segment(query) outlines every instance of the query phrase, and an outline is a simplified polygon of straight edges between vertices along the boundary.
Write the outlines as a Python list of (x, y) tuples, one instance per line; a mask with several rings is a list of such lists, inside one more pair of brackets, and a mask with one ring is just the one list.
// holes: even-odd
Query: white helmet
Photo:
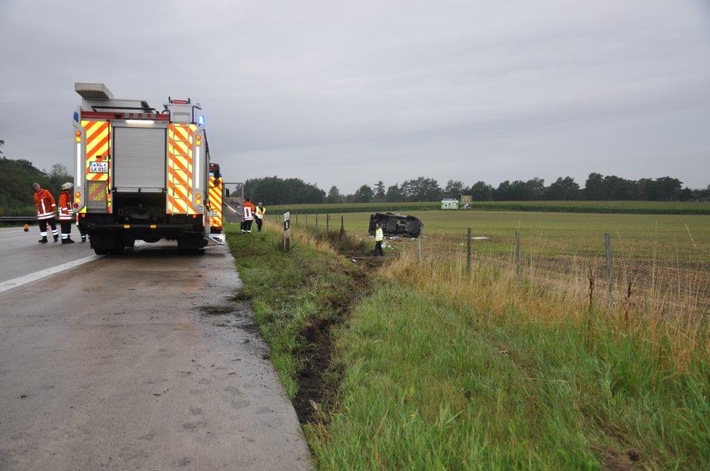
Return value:
[(63, 183), (61, 187), (62, 190), (67, 190), (73, 188), (73, 183), (69, 182), (65, 182), (67, 183)]

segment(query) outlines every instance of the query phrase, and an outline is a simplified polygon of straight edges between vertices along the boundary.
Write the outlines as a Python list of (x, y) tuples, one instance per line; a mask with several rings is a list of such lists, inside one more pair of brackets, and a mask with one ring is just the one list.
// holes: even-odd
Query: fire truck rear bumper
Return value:
[(203, 237), (204, 233), (201, 229), (190, 225), (182, 224), (161, 224), (157, 225), (145, 224), (96, 224), (88, 223), (87, 228), (89, 235), (107, 235), (112, 234), (126, 236), (140, 240), (161, 238), (176, 239), (181, 236), (191, 235)]

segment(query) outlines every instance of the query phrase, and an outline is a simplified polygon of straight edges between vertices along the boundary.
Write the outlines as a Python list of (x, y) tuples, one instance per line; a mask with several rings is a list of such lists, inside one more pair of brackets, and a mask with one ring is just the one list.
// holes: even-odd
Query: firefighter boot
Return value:
[(45, 236), (44, 236), (37, 242), (42, 243), (47, 243), (48, 241), (47, 237)]
[(52, 236), (54, 237), (54, 242), (58, 242), (59, 240), (59, 236), (57, 235)]
[(86, 242), (86, 235), (81, 235), (81, 242)]
[(65, 238), (67, 239), (62, 239), (62, 244), (71, 244), (76, 242), (70, 238)]

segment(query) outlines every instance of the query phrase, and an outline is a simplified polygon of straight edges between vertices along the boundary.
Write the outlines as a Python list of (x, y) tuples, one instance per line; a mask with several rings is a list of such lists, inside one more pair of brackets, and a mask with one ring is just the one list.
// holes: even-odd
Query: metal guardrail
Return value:
[(32, 224), (37, 222), (37, 216), (0, 216), (0, 224)]

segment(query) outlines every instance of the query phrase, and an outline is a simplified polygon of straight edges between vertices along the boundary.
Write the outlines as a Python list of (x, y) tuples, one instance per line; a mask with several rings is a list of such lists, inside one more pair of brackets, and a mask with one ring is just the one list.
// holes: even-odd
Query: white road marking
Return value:
[(27, 284), (35, 282), (52, 275), (66, 271), (102, 257), (94, 254), (83, 258), (37, 272), (0, 283), (0, 293), (23, 286)]

